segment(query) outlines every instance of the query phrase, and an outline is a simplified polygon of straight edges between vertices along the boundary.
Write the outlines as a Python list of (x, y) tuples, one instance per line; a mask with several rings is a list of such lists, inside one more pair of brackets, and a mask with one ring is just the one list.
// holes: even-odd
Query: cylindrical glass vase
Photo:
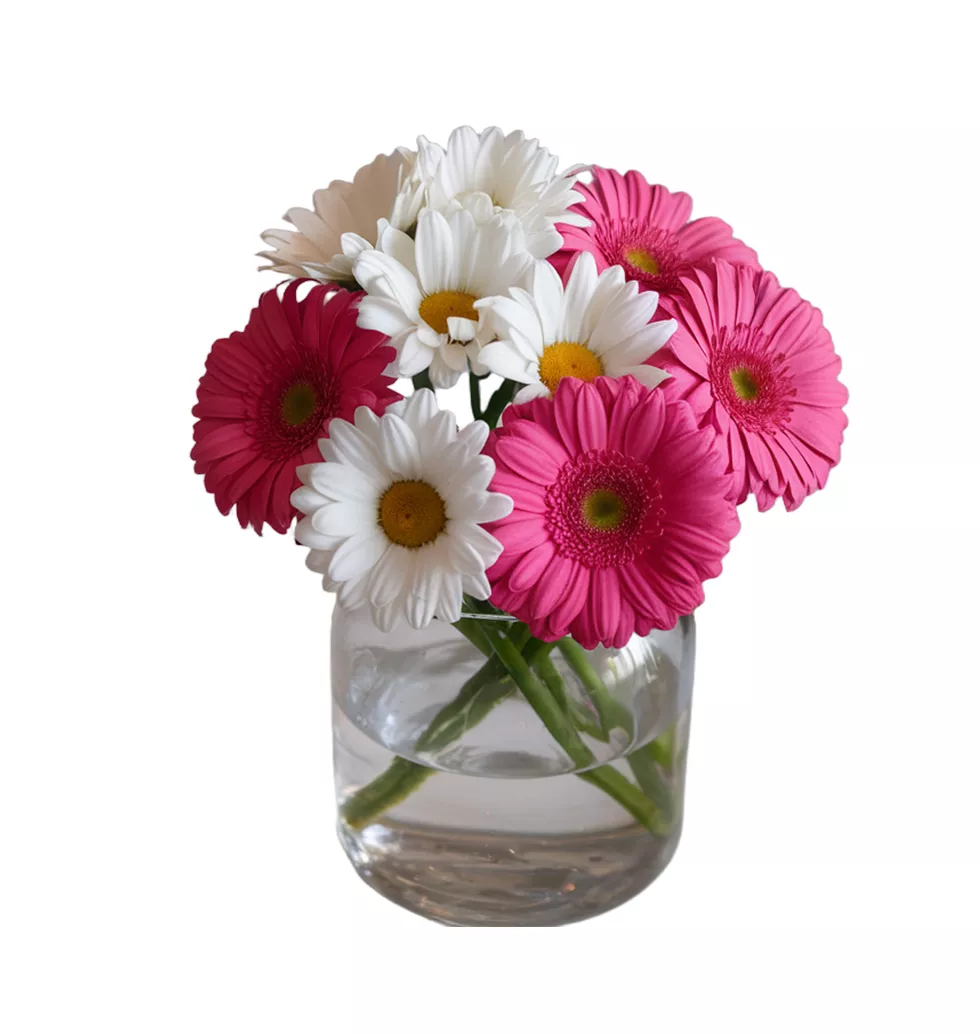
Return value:
[[(387, 898), (415, 912), (450, 925), (545, 926), (581, 920), (613, 908), (647, 887), (668, 864), (680, 837), (695, 650), (694, 618), (684, 617), (674, 629), (634, 637), (624, 648), (587, 651), (569, 639), (542, 647), (511, 619), (489, 616), (473, 619), (477, 630), (469, 639), (455, 627), (437, 621), (421, 632), (403, 627), (387, 634), (376, 628), (367, 610), (352, 611), (334, 610), (332, 641), (335, 770), (341, 843), (361, 877)], [(481, 626), (514, 643), (536, 692), (523, 691), (481, 639)]]

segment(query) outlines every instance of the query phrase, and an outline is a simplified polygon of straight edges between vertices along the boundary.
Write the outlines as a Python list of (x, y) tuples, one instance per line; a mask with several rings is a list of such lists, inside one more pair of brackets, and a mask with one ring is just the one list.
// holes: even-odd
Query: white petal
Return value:
[(377, 331), (392, 337), (415, 325), (397, 302), (392, 299), (367, 295), (361, 299), (358, 308), (358, 326), (364, 329)]
[(329, 562), (332, 557), (332, 550), (311, 549), (308, 554), (305, 562), (307, 567), (311, 570), (322, 575), (325, 575), (329, 566)]
[(469, 319), (458, 317), (448, 317), (447, 322), (449, 336), (455, 341), (462, 343), (466, 343), (472, 340), (476, 333), (478, 325), (477, 323)]
[(293, 491), (290, 497), (290, 501), (291, 505), (305, 514), (309, 514), (329, 502), (326, 498), (315, 490), (304, 485)]
[(406, 479), (413, 479), (420, 476), (420, 454), (415, 433), (405, 421), (388, 411), (382, 418), (382, 456), (385, 463), (392, 473)]
[(588, 340), (586, 332), (586, 314), (598, 282), (598, 273), (594, 257), (589, 252), (582, 252), (576, 259), (564, 290), (564, 308), (560, 340), (581, 343)]
[(428, 558), (420, 556), (415, 568), (414, 577), (406, 598), (406, 615), (411, 626), (416, 629), (422, 629), (430, 623), (435, 613), (439, 597), (441, 574), (439, 567)]
[(447, 515), (451, 518), (478, 524), (482, 524), (506, 518), (513, 510), (514, 502), (507, 494), (492, 492), (472, 492), (450, 500), (447, 509)]
[(379, 220), (378, 248), (393, 258), (417, 279), (417, 258), (415, 242), (405, 233), (400, 230), (389, 225), (386, 220)]
[(491, 372), (504, 378), (524, 383), (532, 382), (537, 375), (537, 364), (528, 361), (520, 349), (510, 340), (498, 340), (483, 347), (480, 352), (480, 360)]
[(449, 558), (452, 566), (459, 574), (471, 574), (478, 575), (486, 569), (486, 564), (482, 555), (466, 540), (455, 535), (449, 535)]
[(478, 575), (462, 575), (462, 582), (463, 591), (474, 598), (480, 600), (488, 599), (491, 593), (491, 589), (486, 574), (484, 573)]
[(440, 334), (422, 321), (417, 328), (418, 339), (420, 343), (429, 348), (434, 349), (440, 348), (447, 340), (447, 335)]
[(425, 425), (417, 429), (416, 433), (423, 458), (423, 462), (427, 465), (445, 452), (456, 439), (457, 432), (455, 415), (450, 411), (439, 411), (431, 417)]
[(457, 521), (449, 520), (446, 530), (449, 535), (462, 539), (472, 546), (483, 559), (486, 567), (491, 566), (501, 554), (503, 548), (499, 541), (483, 528), (478, 525), (463, 521)]
[(373, 436), (365, 433), (352, 424), (340, 419), (335, 419), (330, 422), (329, 428), (330, 436), (329, 440), (337, 460), (359, 470), (373, 480), (380, 487), (388, 481), (380, 451), (375, 445)]
[(434, 354), (433, 360), (429, 367), (430, 378), (435, 388), (442, 390), (450, 388), (458, 382), (462, 371), (449, 366), (444, 357), (445, 348)]
[(560, 340), (562, 317), (563, 290), (561, 280), (551, 263), (537, 260), (533, 269), (531, 291), (541, 326), (542, 339), (546, 345)]
[(487, 440), (490, 428), (484, 421), (474, 421), (460, 430), (457, 441), (470, 456), (475, 456), (481, 451)]
[(326, 462), (315, 465), (311, 473), (311, 483), (314, 488), (329, 499), (335, 501), (358, 501), (372, 504), (377, 498), (377, 485), (373, 479), (358, 469), (340, 463)]
[(324, 535), (316, 531), (312, 524), (311, 518), (307, 516), (298, 522), (295, 531), (295, 538), (299, 544), (309, 547), (315, 552), (331, 553), (343, 541), (337, 537)]
[(610, 374), (615, 377), (631, 375), (642, 384), (649, 388), (654, 388), (668, 378), (670, 374), (656, 367), (645, 365), (627, 367), (620, 372)]
[(360, 406), (354, 412), (354, 424), (357, 430), (369, 440), (380, 452), (381, 430), (380, 417), (367, 406)]
[(497, 296), (476, 302), (476, 308), (484, 314), (488, 325), (498, 338), (509, 340), (518, 351), (529, 361), (535, 361), (543, 354), (544, 344), (541, 322), (536, 310), (534, 300), (530, 295), (519, 289), (513, 289), (510, 296)]
[(344, 257), (350, 261), (355, 262), (358, 256), (365, 251), (372, 250), (373, 246), (363, 237), (355, 233), (344, 233), (341, 237), (341, 244)]
[(418, 267), (419, 281), (424, 294), (429, 295), (445, 290), (450, 287), (453, 275), (454, 257), (452, 237), (447, 219), (439, 212), (429, 209), (422, 212), (419, 218), (415, 244), (415, 256)]
[(362, 575), (337, 585), (337, 601), (339, 605), (348, 609), (354, 609), (362, 606), (367, 602), (366, 589), (368, 579), (366, 575)]
[(588, 308), (583, 328), (584, 332), (582, 343), (586, 343), (592, 335), (600, 317), (615, 300), (619, 295), (625, 283), (625, 274), (621, 266), (613, 265), (604, 270), (599, 276), (595, 291)]
[(413, 331), (404, 339), (401, 345), (398, 358), (398, 371), (401, 376), (412, 377), (429, 366), (436, 354), (434, 350), (426, 346), (421, 342), (417, 333)]
[(474, 375), (481, 378), (486, 376), (491, 372), (487, 366), (482, 362), (482, 346), (476, 339), (464, 346), (465, 353), (469, 362), (471, 371)]
[(463, 594), (461, 577), (456, 571), (444, 572), (442, 589), (436, 610), (436, 616), (441, 620), (452, 623), (460, 620)]
[(354, 274), (357, 280), (371, 296), (380, 296), (395, 301), (412, 321), (418, 321), (418, 307), (422, 298), (418, 283), (413, 274), (403, 265), (391, 257), (378, 251), (366, 251), (361, 254), (354, 266)]
[(372, 606), (372, 617), (376, 625), (385, 633), (392, 631), (398, 621), (401, 611), (401, 602), (400, 599), (385, 606), (377, 607)]
[(405, 589), (405, 566), (402, 562), (403, 549), (395, 544), (389, 544), (384, 554), (375, 566), (370, 577), (367, 590), (368, 598), (373, 607), (383, 607), (395, 602)]
[(633, 295), (634, 282), (624, 285), (622, 290), (599, 316), (589, 342), (590, 348), (600, 355), (638, 332), (649, 323), (656, 311), (657, 305), (656, 296), (651, 300), (646, 292)]
[(633, 362), (639, 362), (655, 354), (670, 338), (678, 327), (675, 319), (651, 323), (644, 327), (620, 345), (618, 350), (624, 348)]
[(376, 526), (346, 540), (335, 552), (328, 570), (329, 578), (342, 583), (368, 572), (384, 553), (388, 543), (387, 539)]
[(377, 523), (376, 511), (364, 504), (355, 504), (348, 502), (337, 502), (326, 505), (315, 511), (310, 517), (313, 528), (323, 535), (347, 538), (358, 535)]
[(544, 397), (549, 397), (550, 393), (547, 387), (539, 381), (530, 384), (526, 387), (517, 392), (513, 401), (515, 405), (522, 404), (535, 398)]
[(542, 260), (547, 259), (562, 247), (563, 239), (560, 233), (551, 226), (528, 235), (528, 251), (535, 259)]
[(425, 388), (417, 391), (389, 407), (388, 412), (401, 418), (415, 433), (417, 438), (439, 411), (438, 401), (435, 394), (432, 390)]

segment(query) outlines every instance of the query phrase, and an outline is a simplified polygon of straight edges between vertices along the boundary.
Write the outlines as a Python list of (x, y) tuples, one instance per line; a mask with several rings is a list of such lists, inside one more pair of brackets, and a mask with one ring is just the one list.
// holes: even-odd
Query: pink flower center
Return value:
[(546, 519), (552, 540), (559, 555), (576, 561), (590, 568), (621, 566), (632, 562), (662, 531), (661, 522), (664, 515), (659, 484), (645, 466), (618, 452), (593, 450), (575, 457), (564, 465), (546, 494)]
[(635, 280), (660, 290), (675, 286), (677, 282), (676, 271), (683, 264), (675, 234), (666, 230), (649, 226), (632, 219), (612, 223), (597, 232), (596, 241), (605, 260), (610, 264), (617, 264), (622, 266), (628, 279)]
[(290, 370), (282, 377), (262, 385), (251, 423), (251, 433), (261, 444), (265, 455), (273, 460), (291, 456), (315, 443), (320, 438), (325, 436), (324, 424), (337, 414), (337, 393), (330, 375), (321, 357), (313, 355), (297, 355)]
[(769, 338), (758, 328), (739, 323), (734, 328), (722, 327), (712, 345), (709, 376), (715, 398), (723, 404), (737, 424), (752, 432), (772, 433), (784, 426), (792, 411), (792, 400), (796, 394), (784, 355), (769, 351)]

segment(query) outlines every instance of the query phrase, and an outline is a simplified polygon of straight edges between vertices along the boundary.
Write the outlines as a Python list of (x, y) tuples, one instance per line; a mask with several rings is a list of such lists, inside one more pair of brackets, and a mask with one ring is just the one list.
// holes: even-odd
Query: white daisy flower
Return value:
[(664, 371), (644, 364), (669, 338), (678, 325), (674, 319), (650, 322), (658, 306), (658, 294), (653, 291), (640, 292), (636, 282), (626, 281), (622, 266), (610, 266), (599, 276), (593, 255), (583, 252), (577, 259), (565, 284), (548, 262), (536, 262), (531, 277), (531, 289), (512, 288), (507, 296), (481, 300), (475, 306), (485, 314), (487, 327), (499, 337), (482, 350), (481, 359), (492, 372), (528, 386), (516, 394), (516, 403), (553, 392), (561, 378), (570, 376), (590, 382), (599, 376), (619, 377), (631, 375), (651, 389), (668, 376)]
[(425, 189), (427, 206), (441, 208), (474, 192), (487, 194), (496, 208), (515, 212), (524, 229), (531, 254), (537, 258), (546, 258), (562, 246), (562, 237), (554, 227), (556, 221), (578, 226), (589, 226), (588, 219), (569, 211), (570, 206), (581, 202), (581, 197), (573, 188), (579, 168), (556, 175), (558, 160), (535, 139), (526, 139), (523, 132), (515, 131), (505, 136), (498, 127), (489, 127), (479, 134), (467, 125), (453, 131), (445, 153), (422, 136), (418, 139), (420, 176)]
[(532, 261), (518, 220), (510, 213), (495, 213), (488, 197), (475, 194), (461, 202), (452, 202), (445, 213), (425, 208), (420, 215), (414, 240), (393, 227), (383, 225), (376, 249), (361, 250), (354, 264), (354, 277), (367, 293), (359, 305), (358, 326), (387, 334), (398, 351), (397, 374), (409, 377), (428, 369), (434, 387), (450, 388), (467, 368), (467, 358), (477, 373), (487, 372), (480, 359), (481, 347), (491, 339), (475, 306), (478, 300), (498, 295), (522, 281)]
[(503, 546), (480, 525), (509, 515), (514, 505), (507, 495), (486, 491), (495, 470), (492, 458), (480, 454), (490, 429), (479, 420), (458, 431), (453, 413), (439, 410), (434, 393), (425, 388), (393, 406), (380, 418), (365, 406), (357, 409), (353, 424), (335, 418), (329, 425), (330, 437), (319, 442), (324, 462), (298, 467), (302, 487), (292, 493), (291, 503), (306, 515), (297, 525), (296, 540), (312, 548), (306, 564), (323, 575), (324, 588), (338, 593), (338, 602), (347, 609), (369, 604), (375, 623), (386, 632), (403, 619), (416, 629), (426, 627), (434, 617), (449, 622), (460, 620), (463, 594), (487, 600), (491, 589), (484, 571), (498, 559)]
[[(325, 282), (353, 282), (353, 262), (358, 252), (376, 240), (379, 220), (383, 219), (398, 229), (409, 229), (414, 225), (423, 202), (423, 193), (415, 152), (400, 148), (388, 156), (379, 155), (355, 174), (353, 182), (332, 181), (327, 188), (316, 191), (313, 197), (314, 211), (292, 207), (284, 216), (297, 230), (269, 229), (260, 236), (271, 249), (257, 254), (270, 262), (266, 268), (294, 277), (310, 277)], [(351, 234), (346, 249), (342, 243), (343, 234)], [(436, 160), (442, 149), (434, 148), (432, 160)]]

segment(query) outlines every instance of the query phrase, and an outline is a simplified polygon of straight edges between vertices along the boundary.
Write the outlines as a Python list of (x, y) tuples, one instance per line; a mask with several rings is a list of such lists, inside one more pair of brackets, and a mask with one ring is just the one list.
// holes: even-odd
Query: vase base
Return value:
[(680, 822), (668, 838), (656, 838), (638, 826), (594, 834), (536, 837), (519, 834), (467, 832), (409, 825), (388, 821), (355, 831), (342, 822), (337, 829), (345, 850), (362, 879), (389, 900), (413, 912), (448, 926), (555, 926), (584, 920), (615, 908), (645, 889), (667, 867), (680, 837)]

